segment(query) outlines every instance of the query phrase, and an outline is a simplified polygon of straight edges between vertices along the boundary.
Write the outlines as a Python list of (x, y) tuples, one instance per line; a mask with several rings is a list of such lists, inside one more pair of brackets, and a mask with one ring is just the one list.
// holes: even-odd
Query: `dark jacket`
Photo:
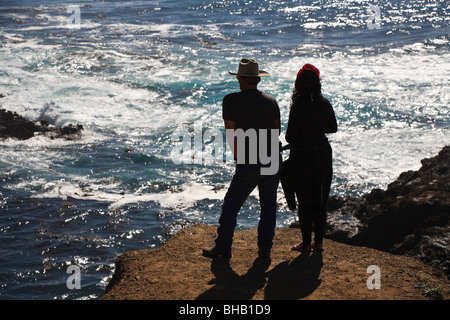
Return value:
[(290, 144), (282, 149), (285, 150), (290, 149), (290, 156), (283, 164), (280, 179), (287, 203), (290, 210), (296, 210), (296, 186), (303, 181), (297, 181), (298, 179), (296, 172), (298, 163), (301, 162), (298, 158), (309, 154), (316, 153), (322, 148), (329, 147), (328, 140), (325, 134), (337, 132), (337, 123), (334, 111), (330, 103), (327, 99), (320, 97), (312, 101), (308, 99), (299, 101), (291, 107), (286, 135), (286, 141)]

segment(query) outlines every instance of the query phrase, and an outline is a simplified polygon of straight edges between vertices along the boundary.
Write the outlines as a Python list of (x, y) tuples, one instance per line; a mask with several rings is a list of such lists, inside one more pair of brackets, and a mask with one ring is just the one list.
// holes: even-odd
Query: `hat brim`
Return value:
[(271, 75), (267, 72), (262, 70), (259, 70), (259, 74), (258, 75), (252, 74), (253, 75), (244, 74), (234, 73), (229, 71), (229, 74), (234, 76), (238, 76), (253, 77), (266, 77)]

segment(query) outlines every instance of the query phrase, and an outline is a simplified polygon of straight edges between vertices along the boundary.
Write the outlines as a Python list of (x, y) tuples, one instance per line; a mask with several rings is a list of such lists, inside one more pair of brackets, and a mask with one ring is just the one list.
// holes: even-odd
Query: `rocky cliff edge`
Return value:
[(365, 247), (347, 245), (327, 239), (324, 241), (325, 249), (322, 253), (305, 254), (291, 251), (290, 246), (300, 238), (299, 229), (291, 228), (277, 229), (271, 259), (260, 259), (257, 255), (257, 232), (254, 228), (235, 232), (232, 259), (213, 259), (202, 256), (201, 249), (212, 245), (216, 233), (216, 227), (207, 225), (194, 225), (179, 232), (160, 248), (126, 252), (117, 259), (115, 272), (101, 300), (207, 300), (211, 299), (230, 300), (279, 300), (311, 299), (316, 300), (403, 300), (448, 299), (450, 291), (450, 283), (442, 272), (414, 258), (396, 255)]
[[(284, 300), (304, 299), (323, 300), (397, 300), (448, 299), (450, 291), (449, 272), (449, 257), (450, 165), (450, 146), (445, 146), (436, 157), (422, 160), (422, 167), (417, 171), (404, 172), (384, 190), (376, 189), (360, 198), (332, 197), (328, 203), (329, 227), (325, 241), (325, 251), (308, 254), (290, 251), (290, 246), (300, 240), (300, 228), (277, 228), (270, 259), (258, 259), (257, 254), (257, 229), (235, 231), (232, 259), (213, 259), (201, 256), (202, 248), (212, 246), (216, 233), (216, 227), (207, 225), (193, 225), (179, 232), (160, 248), (127, 252), (117, 259), (115, 272), (101, 299), (108, 300), (130, 299), (151, 300), (255, 299)], [(354, 217), (350, 225), (346, 219), (339, 219), (350, 215)]]

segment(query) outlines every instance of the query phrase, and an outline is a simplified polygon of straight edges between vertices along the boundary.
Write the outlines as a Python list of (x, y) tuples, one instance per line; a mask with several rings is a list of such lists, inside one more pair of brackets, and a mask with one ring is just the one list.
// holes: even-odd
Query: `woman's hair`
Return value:
[(308, 100), (312, 101), (318, 98), (322, 98), (321, 82), (319, 76), (311, 70), (304, 70), (300, 76), (296, 79), (295, 84), (291, 98), (292, 99), (291, 104), (291, 108), (298, 100)]

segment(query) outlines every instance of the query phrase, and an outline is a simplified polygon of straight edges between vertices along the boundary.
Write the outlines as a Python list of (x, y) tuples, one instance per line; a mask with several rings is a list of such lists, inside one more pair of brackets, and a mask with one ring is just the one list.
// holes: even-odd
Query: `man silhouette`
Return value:
[[(239, 65), (238, 72), (229, 74), (237, 76), (241, 91), (226, 95), (223, 100), (223, 117), (227, 135), (228, 140), (236, 162), (236, 169), (232, 180), (224, 199), (214, 247), (203, 249), (204, 256), (231, 258), (231, 250), (234, 232), (236, 226), (238, 213), (247, 198), (254, 189), (258, 186), (261, 210), (258, 228), (258, 245), (260, 257), (269, 257), (273, 242), (276, 219), (276, 202), (281, 160), (278, 139), (281, 127), (280, 110), (276, 99), (270, 95), (259, 91), (257, 87), (262, 77), (270, 76), (267, 72), (260, 70), (257, 62), (253, 59), (242, 59)], [(257, 142), (251, 139), (244, 147), (245, 139), (239, 139), (237, 132), (256, 133)], [(267, 164), (267, 155), (272, 159), (272, 163)], [(266, 170), (269, 166), (276, 170)], [(246, 137), (252, 137), (251, 133)], [(263, 150), (268, 151), (265, 155)]]

